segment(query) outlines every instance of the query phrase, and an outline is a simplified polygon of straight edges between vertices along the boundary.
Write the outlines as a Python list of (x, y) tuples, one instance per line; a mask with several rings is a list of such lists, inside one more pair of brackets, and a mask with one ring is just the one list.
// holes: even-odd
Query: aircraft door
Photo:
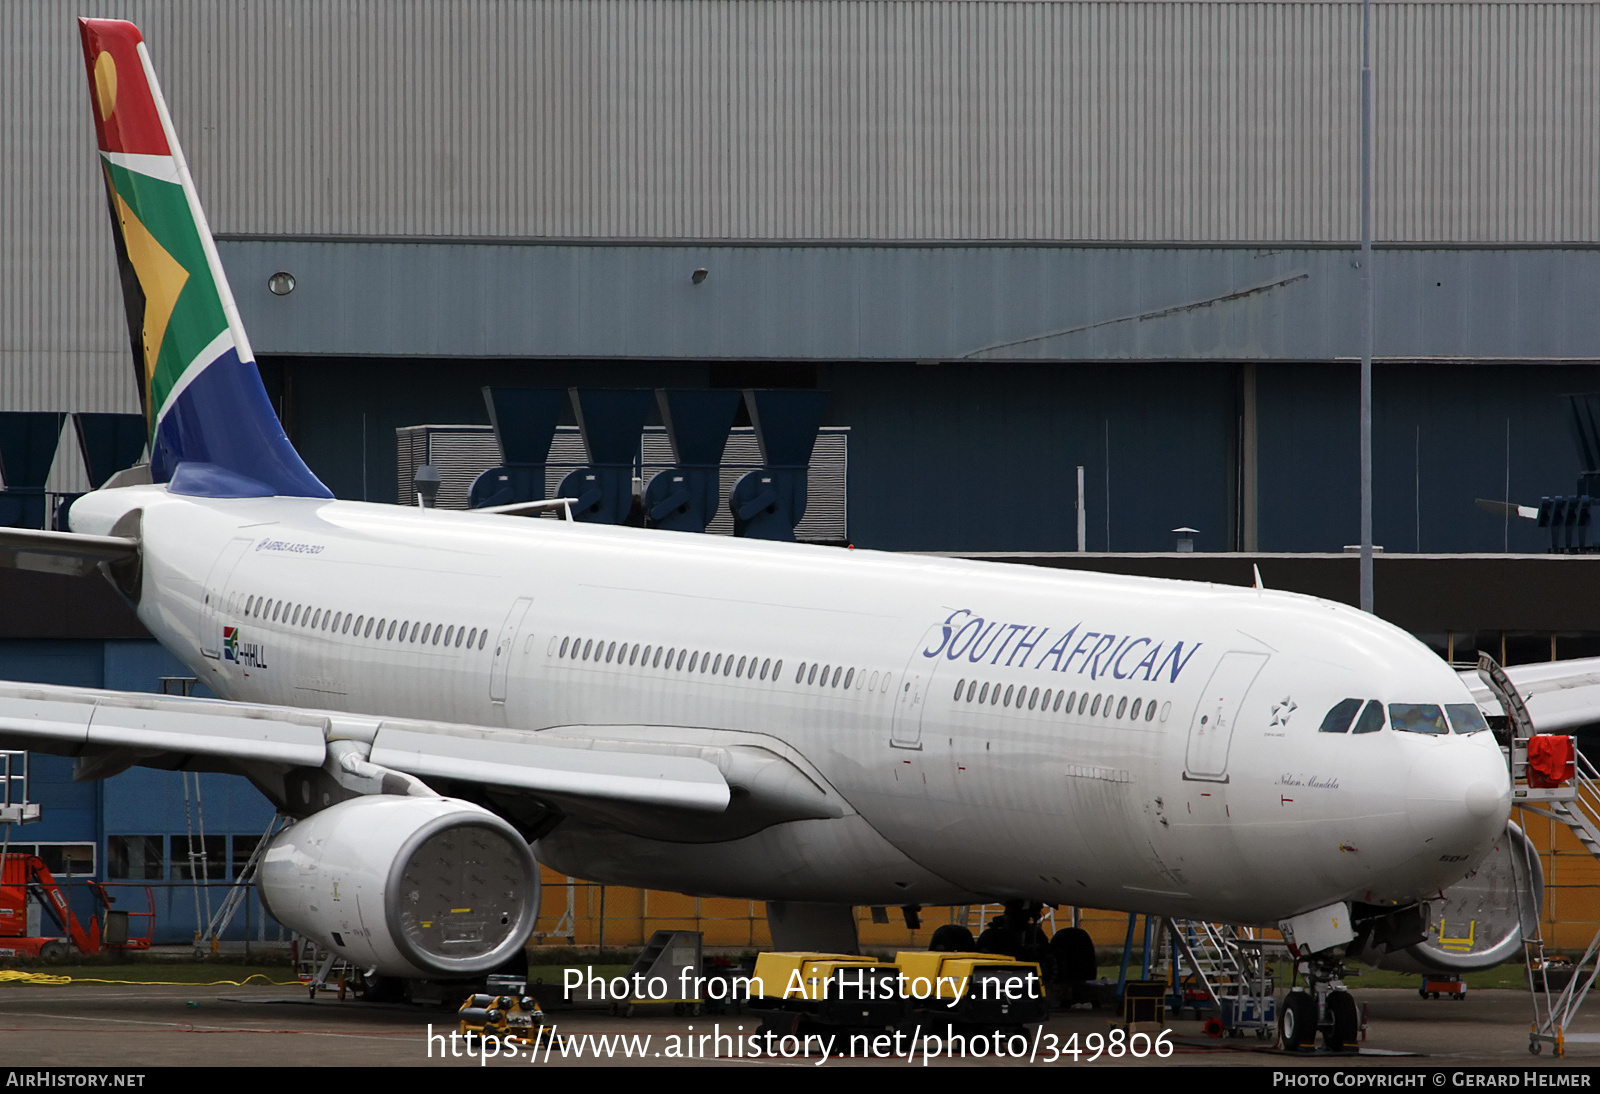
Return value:
[(892, 747), (921, 750), (922, 746), (920, 739), (926, 697), (939, 664), (944, 658), (925, 658), (922, 651), (938, 644), (933, 639), (942, 632), (942, 624), (936, 624), (928, 629), (910, 657), (902, 676), (897, 694), (890, 742)]
[(1225, 655), (1213, 673), (1197, 706), (1189, 729), (1184, 778), (1190, 780), (1226, 782), (1229, 749), (1237, 715), (1249, 690), (1268, 658), (1266, 653), (1232, 651)]
[(525, 598), (516, 600), (507, 615), (497, 636), (491, 671), (490, 696), (492, 702), (503, 705), (506, 699), (509, 668), (519, 632), (534, 598)]
[(201, 592), (201, 605), (197, 631), (198, 643), (202, 656), (214, 660), (222, 659), (226, 644), (225, 625), (226, 601), (231, 575), (253, 540), (252, 538), (235, 538), (226, 545), (209, 571)]

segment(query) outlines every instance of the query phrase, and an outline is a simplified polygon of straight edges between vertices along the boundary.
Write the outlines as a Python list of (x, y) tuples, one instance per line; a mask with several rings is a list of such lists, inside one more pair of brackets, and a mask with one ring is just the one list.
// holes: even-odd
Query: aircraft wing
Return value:
[[(1503, 669), (1522, 697), (1535, 726), (1540, 732), (1557, 732), (1600, 721), (1600, 658), (1587, 658), (1521, 665)], [(1475, 669), (1458, 673), (1485, 714), (1497, 715), (1503, 714), (1501, 705)]]
[(0, 682), (0, 746), (78, 757), (78, 778), (102, 778), (131, 766), (244, 772), (264, 765), (281, 770), (322, 767), (330, 761), (329, 744), (350, 740), (367, 749), (370, 762), (415, 776), (516, 789), (553, 802), (574, 801), (610, 806), (668, 808), (720, 813), (730, 805), (730, 786), (718, 764), (666, 741), (655, 750), (636, 742), (604, 742), (593, 738), (487, 729), (482, 727), (208, 699)]

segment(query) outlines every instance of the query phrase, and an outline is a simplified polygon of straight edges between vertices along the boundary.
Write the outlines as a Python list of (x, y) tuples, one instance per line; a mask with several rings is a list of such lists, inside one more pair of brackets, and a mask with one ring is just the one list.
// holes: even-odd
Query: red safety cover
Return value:
[(1575, 778), (1575, 748), (1571, 736), (1542, 734), (1528, 738), (1528, 785), (1535, 788), (1553, 788), (1564, 784)]

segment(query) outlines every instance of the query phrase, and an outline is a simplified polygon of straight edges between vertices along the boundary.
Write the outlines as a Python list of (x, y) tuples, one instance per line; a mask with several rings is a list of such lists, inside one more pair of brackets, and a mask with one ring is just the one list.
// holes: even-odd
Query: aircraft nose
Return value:
[(1499, 836), (1509, 815), (1510, 799), (1509, 775), (1503, 758), (1496, 748), (1486, 747), (1478, 741), (1455, 738), (1439, 743), (1439, 747), (1426, 749), (1413, 761), (1407, 785), (1407, 812), (1414, 832), (1428, 844), (1435, 845), (1445, 854), (1466, 854)]

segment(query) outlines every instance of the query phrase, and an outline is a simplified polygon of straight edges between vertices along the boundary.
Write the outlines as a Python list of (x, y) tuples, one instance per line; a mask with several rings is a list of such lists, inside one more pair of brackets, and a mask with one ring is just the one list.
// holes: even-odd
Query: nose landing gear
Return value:
[(1331, 1053), (1356, 1052), (1361, 1025), (1358, 1007), (1341, 979), (1347, 971), (1335, 958), (1312, 955), (1297, 962), (1297, 970), (1305, 976), (1309, 988), (1290, 990), (1279, 1010), (1280, 1045), (1286, 1050), (1300, 1052), (1314, 1049), (1317, 1032), (1321, 1031), (1324, 1049)]

